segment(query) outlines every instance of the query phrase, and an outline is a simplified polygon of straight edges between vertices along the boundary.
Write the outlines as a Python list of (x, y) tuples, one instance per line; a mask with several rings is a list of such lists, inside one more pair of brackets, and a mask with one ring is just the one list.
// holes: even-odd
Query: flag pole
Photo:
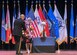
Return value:
[[(70, 41), (70, 44), (73, 43), (74, 38), (73, 37)], [(73, 7), (73, 0), (71, 2), (71, 7)]]
[[(65, 5), (67, 9), (67, 0), (65, 0)], [(64, 20), (67, 26), (67, 20), (64, 19)]]
[(45, 1), (43, 1), (43, 7), (46, 13), (47, 13), (47, 11), (45, 7)]
[(60, 53), (60, 45), (58, 43), (58, 49), (57, 53)]
[[(58, 42), (58, 49), (57, 53), (60, 53), (60, 46)], [(54, 8), (56, 4), (56, 1), (54, 0)]]
[[(10, 45), (9, 47), (10, 43), (9, 42), (7, 39), (6, 43), (9, 43), (8, 45), (8, 49), (10, 49)], [(9, 0), (7, 0), (6, 4), (7, 2), (7, 10), (9, 8), (8, 1)], [(6, 28), (7, 30), (7, 26), (6, 24)]]
[(17, 1), (18, 5), (18, 9), (17, 14), (17, 19), (21, 18), (20, 17), (21, 12), (20, 11), (20, 1), (19, 0)]
[[(15, 40), (13, 34), (12, 34), (12, 43), (15, 44)], [(14, 9), (15, 9), (15, 0), (14, 0)], [(13, 24), (12, 25), (13, 27), (12, 27), (12, 32), (14, 27)], [(14, 20), (12, 19), (12, 20)], [(13, 15), (14, 15), (14, 14)], [(14, 21), (13, 22), (14, 22)]]
[(39, 7), (41, 7), (40, 2), (42, 1), (39, 0)]
[[(70, 45), (73, 44), (74, 40), (74, 37), (71, 38), (71, 35), (70, 38)], [(71, 8), (72, 6), (71, 10), (73, 8), (73, 0), (71, 0)], [(72, 49), (72, 46), (70, 46), (70, 49)], [(71, 11), (71, 12), (72, 12), (73, 11)]]
[(8, 0), (7, 1), (7, 9), (8, 7)]
[[(77, 43), (77, 37), (75, 37), (76, 45)], [(76, 16), (76, 23), (77, 21), (77, 14)]]
[[(8, 44), (8, 49), (10, 49), (10, 44), (9, 41), (11, 40), (11, 38), (9, 38), (9, 40), (6, 41), (6, 44)], [(7, 1), (6, 3), (7, 3), (7, 10), (9, 9), (9, 4), (8, 4), (9, 3), (8, 0)], [(7, 30), (8, 26), (6, 27)], [(7, 39), (7, 36), (6, 39)], [(6, 21), (8, 21), (6, 20)], [(8, 11), (7, 11), (8, 12)], [(8, 25), (8, 24), (7, 24)]]
[(38, 5), (38, 1), (36, 0), (36, 9)]
[(17, 1), (18, 3), (18, 7), (20, 10), (20, 1), (19, 0)]
[[(45, 24), (43, 24), (43, 36), (45, 39), (45, 33), (44, 28), (46, 24), (46, 23), (45, 22), (42, 23), (45, 23)], [(43, 0), (43, 8), (46, 12), (45, 5), (45, 0)]]
[(15, 7), (15, 0), (14, 1), (14, 9)]
[[(77, 48), (77, 36), (75, 36), (76, 46), (76, 50)], [(76, 23), (77, 21), (77, 14), (76, 16)]]
[[(65, 9), (67, 6), (67, 0), (65, 0)], [(64, 43), (64, 47), (63, 45), (64, 49), (67, 47), (65, 47), (67, 43), (65, 41)], [(67, 27), (67, 20), (64, 19), (64, 20), (66, 24)], [(65, 12), (65, 11), (64, 10), (64, 12)], [(64, 15), (65, 15), (65, 14), (64, 13)]]
[(26, 5), (28, 5), (28, 0), (26, 1)]
[[(4, 42), (2, 40), (2, 49), (3, 51), (3, 46)], [(4, 1), (1, 3), (3, 3), (2, 7), (4, 8)]]
[(43, 1), (43, 9), (45, 6), (45, 1)]
[(18, 0), (18, 7), (20, 2), (19, 0)]
[(43, 6), (44, 10), (46, 10), (45, 7), (45, 1), (43, 1)]
[(48, 4), (49, 2), (49, 7), (51, 7), (51, 3), (50, 0), (49, 0)]
[[(26, 0), (26, 4), (25, 9), (27, 8), (28, 9), (26, 6), (28, 6), (28, 0)], [(26, 10), (25, 12), (25, 18), (26, 16)], [(27, 20), (26, 18), (25, 20)]]
[[(46, 38), (45, 31), (44, 32), (45, 28), (44, 28), (46, 24), (46, 23), (47, 22), (43, 21), (43, 35), (44, 39), (46, 39), (45, 36)], [(43, 9), (47, 12), (45, 8), (45, 1), (43, 1)]]
[(31, 3), (31, 8), (33, 11), (33, 0)]
[[(28, 0), (26, 0), (26, 6), (28, 6)], [(25, 47), (26, 45), (25, 49), (26, 47), (26, 53), (27, 51), (27, 47), (25, 42)], [(27, 20), (26, 18), (25, 20)], [(26, 17), (26, 14), (25, 15)]]

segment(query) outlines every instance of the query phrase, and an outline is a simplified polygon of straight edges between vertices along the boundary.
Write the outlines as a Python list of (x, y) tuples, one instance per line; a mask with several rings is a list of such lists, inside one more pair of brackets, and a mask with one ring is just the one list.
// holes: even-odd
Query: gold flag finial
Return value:
[(40, 6), (40, 2), (42, 1), (39, 0), (39, 8)]
[(36, 0), (36, 6), (38, 3), (38, 1)]
[(31, 3), (31, 7), (33, 10), (33, 0)]
[(20, 1), (19, 0), (17, 1), (18, 3), (19, 8), (20, 6), (19, 5)]
[(17, 1), (19, 5), (20, 1), (18, 0), (19, 1)]
[(49, 0), (48, 4), (49, 2), (49, 7), (51, 7), (51, 3), (50, 0)]
[(14, 1), (14, 8), (15, 6), (15, 0)]
[(2, 2), (3, 4), (3, 8), (4, 6), (4, 1)]
[(28, 5), (28, 0), (26, 0), (26, 5)]
[(2, 3), (4, 4), (4, 0)]
[(65, 3), (67, 3), (67, 0), (65, 0)]
[(36, 0), (36, 9), (38, 5), (38, 1)]
[(56, 1), (54, 0), (54, 4), (56, 4)]
[(73, 6), (73, 0), (71, 2), (71, 6)]
[(7, 1), (7, 9), (8, 7), (8, 0)]
[(8, 4), (8, 0), (7, 0), (7, 4)]
[(45, 7), (45, 1), (43, 1), (43, 7)]

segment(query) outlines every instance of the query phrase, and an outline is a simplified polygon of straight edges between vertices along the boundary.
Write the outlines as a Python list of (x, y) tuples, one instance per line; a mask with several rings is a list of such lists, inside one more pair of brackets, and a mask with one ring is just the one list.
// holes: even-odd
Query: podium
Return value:
[(33, 53), (55, 53), (55, 37), (45, 37), (47, 38), (42, 39), (44, 38), (40, 39), (42, 38), (33, 38), (33, 50), (32, 48)]

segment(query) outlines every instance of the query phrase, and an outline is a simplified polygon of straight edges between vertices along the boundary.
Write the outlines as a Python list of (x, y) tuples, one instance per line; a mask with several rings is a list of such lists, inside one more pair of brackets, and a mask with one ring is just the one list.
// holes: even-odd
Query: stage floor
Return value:
[[(60, 52), (56, 51), (56, 53), (32, 53), (28, 54), (24, 51), (22, 51), (23, 53), (23, 55), (77, 55), (77, 51), (61, 51), (63, 50), (59, 51)], [(15, 51), (0, 51), (0, 55), (15, 55)]]

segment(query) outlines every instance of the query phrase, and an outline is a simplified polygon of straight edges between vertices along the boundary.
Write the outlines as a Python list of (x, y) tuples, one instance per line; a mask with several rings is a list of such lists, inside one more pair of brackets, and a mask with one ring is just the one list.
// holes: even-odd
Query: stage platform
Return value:
[[(77, 55), (77, 51), (63, 51), (61, 50), (60, 52), (56, 51), (55, 53), (32, 53), (28, 54), (24, 51), (22, 51), (23, 53), (23, 55)], [(0, 51), (0, 55), (15, 55), (15, 51)]]

